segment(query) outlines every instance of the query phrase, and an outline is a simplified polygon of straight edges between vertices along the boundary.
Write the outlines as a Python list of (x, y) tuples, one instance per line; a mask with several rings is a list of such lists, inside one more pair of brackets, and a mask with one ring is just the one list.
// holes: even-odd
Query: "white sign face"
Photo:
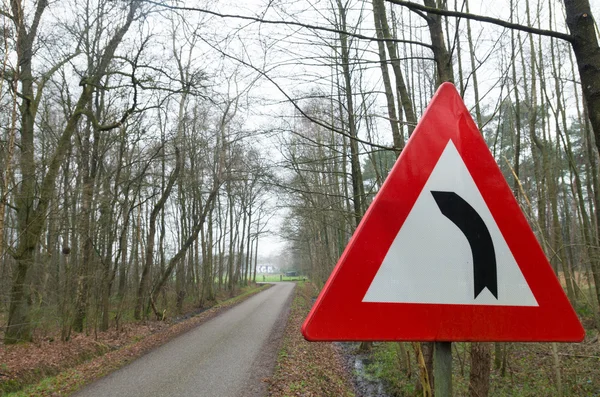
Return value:
[[(524, 306), (539, 306), (496, 223), (454, 144), (450, 140), (447, 145), (404, 223), (389, 249), (377, 273), (364, 297), (362, 302), (379, 302)], [(479, 216), (489, 231), (495, 257), (495, 280), (496, 294), (487, 287), (474, 294), (476, 280), (473, 248), (461, 229), (441, 212), (432, 192), (453, 192), (465, 201)]]

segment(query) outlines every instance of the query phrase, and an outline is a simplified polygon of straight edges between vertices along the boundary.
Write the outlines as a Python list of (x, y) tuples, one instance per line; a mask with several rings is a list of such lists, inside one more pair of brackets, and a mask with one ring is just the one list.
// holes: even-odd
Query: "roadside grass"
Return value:
[[(96, 354), (75, 358), (74, 365), (60, 368), (44, 367), (39, 367), (21, 374), (18, 378), (0, 379), (0, 396), (15, 397), (69, 395), (86, 385), (120, 368), (144, 354), (212, 318), (223, 311), (270, 287), (268, 284), (242, 288), (236, 296), (219, 302), (215, 302), (214, 306), (198, 314), (184, 316), (185, 320), (166, 325), (163, 321), (156, 331), (143, 334), (131, 332), (126, 343), (115, 349), (110, 349), (101, 342), (96, 342), (102, 348)], [(17, 346), (16, 348), (28, 346)]]
[(256, 277), (256, 282), (269, 282), (292, 281), (306, 281), (306, 277), (300, 276), (289, 277), (282, 274), (257, 274)]
[(78, 371), (74, 369), (70, 369), (52, 377), (43, 378), (38, 384), (28, 386), (23, 390), (7, 394), (6, 397), (19, 397), (42, 396), (68, 395), (82, 388), (85, 384), (84, 376)]
[(312, 343), (305, 341), (300, 331), (301, 326), (312, 305), (313, 298), (317, 296), (317, 290), (311, 282), (298, 281), (294, 292), (294, 296), (277, 363), (273, 376), (270, 381), (269, 392), (269, 397), (289, 397), (293, 396), (320, 397), (354, 397), (353, 388), (343, 367), (340, 354), (335, 346), (331, 343)]

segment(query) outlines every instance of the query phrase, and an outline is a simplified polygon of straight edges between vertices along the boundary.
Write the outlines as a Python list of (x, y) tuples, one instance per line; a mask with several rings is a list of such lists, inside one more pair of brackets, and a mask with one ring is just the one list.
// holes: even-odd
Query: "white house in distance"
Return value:
[(279, 267), (278, 267), (271, 263), (265, 262), (263, 262), (257, 265), (257, 274), (272, 274), (279, 273)]

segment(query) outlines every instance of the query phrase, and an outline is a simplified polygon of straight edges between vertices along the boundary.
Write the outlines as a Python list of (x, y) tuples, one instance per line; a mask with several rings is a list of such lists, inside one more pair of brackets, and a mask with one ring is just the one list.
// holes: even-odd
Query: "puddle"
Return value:
[(392, 397), (385, 392), (384, 384), (367, 373), (366, 367), (372, 362), (371, 358), (365, 354), (357, 354), (358, 343), (346, 343), (337, 343), (340, 347), (342, 351), (344, 359), (344, 363), (352, 375), (352, 379), (355, 389), (356, 395), (363, 397)]

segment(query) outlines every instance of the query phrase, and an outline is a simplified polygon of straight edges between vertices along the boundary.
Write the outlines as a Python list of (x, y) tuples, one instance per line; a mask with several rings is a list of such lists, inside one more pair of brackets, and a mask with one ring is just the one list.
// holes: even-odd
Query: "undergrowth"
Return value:
[[(551, 343), (508, 343), (501, 345), (507, 352), (504, 369), (494, 367), (494, 349), (492, 345), (490, 388), (489, 395), (496, 397), (520, 397), (559, 396), (556, 368), (556, 357), (559, 361), (563, 396), (600, 396), (600, 344), (597, 331), (589, 330), (585, 341), (581, 343), (557, 343), (557, 355), (553, 355)], [(411, 343), (375, 343), (368, 363), (365, 367), (365, 374), (368, 379), (375, 379), (382, 382), (387, 393), (391, 396), (416, 396), (422, 393), (419, 389), (419, 369)], [(470, 343), (453, 342), (453, 396), (469, 396), (468, 388), (470, 367)]]

